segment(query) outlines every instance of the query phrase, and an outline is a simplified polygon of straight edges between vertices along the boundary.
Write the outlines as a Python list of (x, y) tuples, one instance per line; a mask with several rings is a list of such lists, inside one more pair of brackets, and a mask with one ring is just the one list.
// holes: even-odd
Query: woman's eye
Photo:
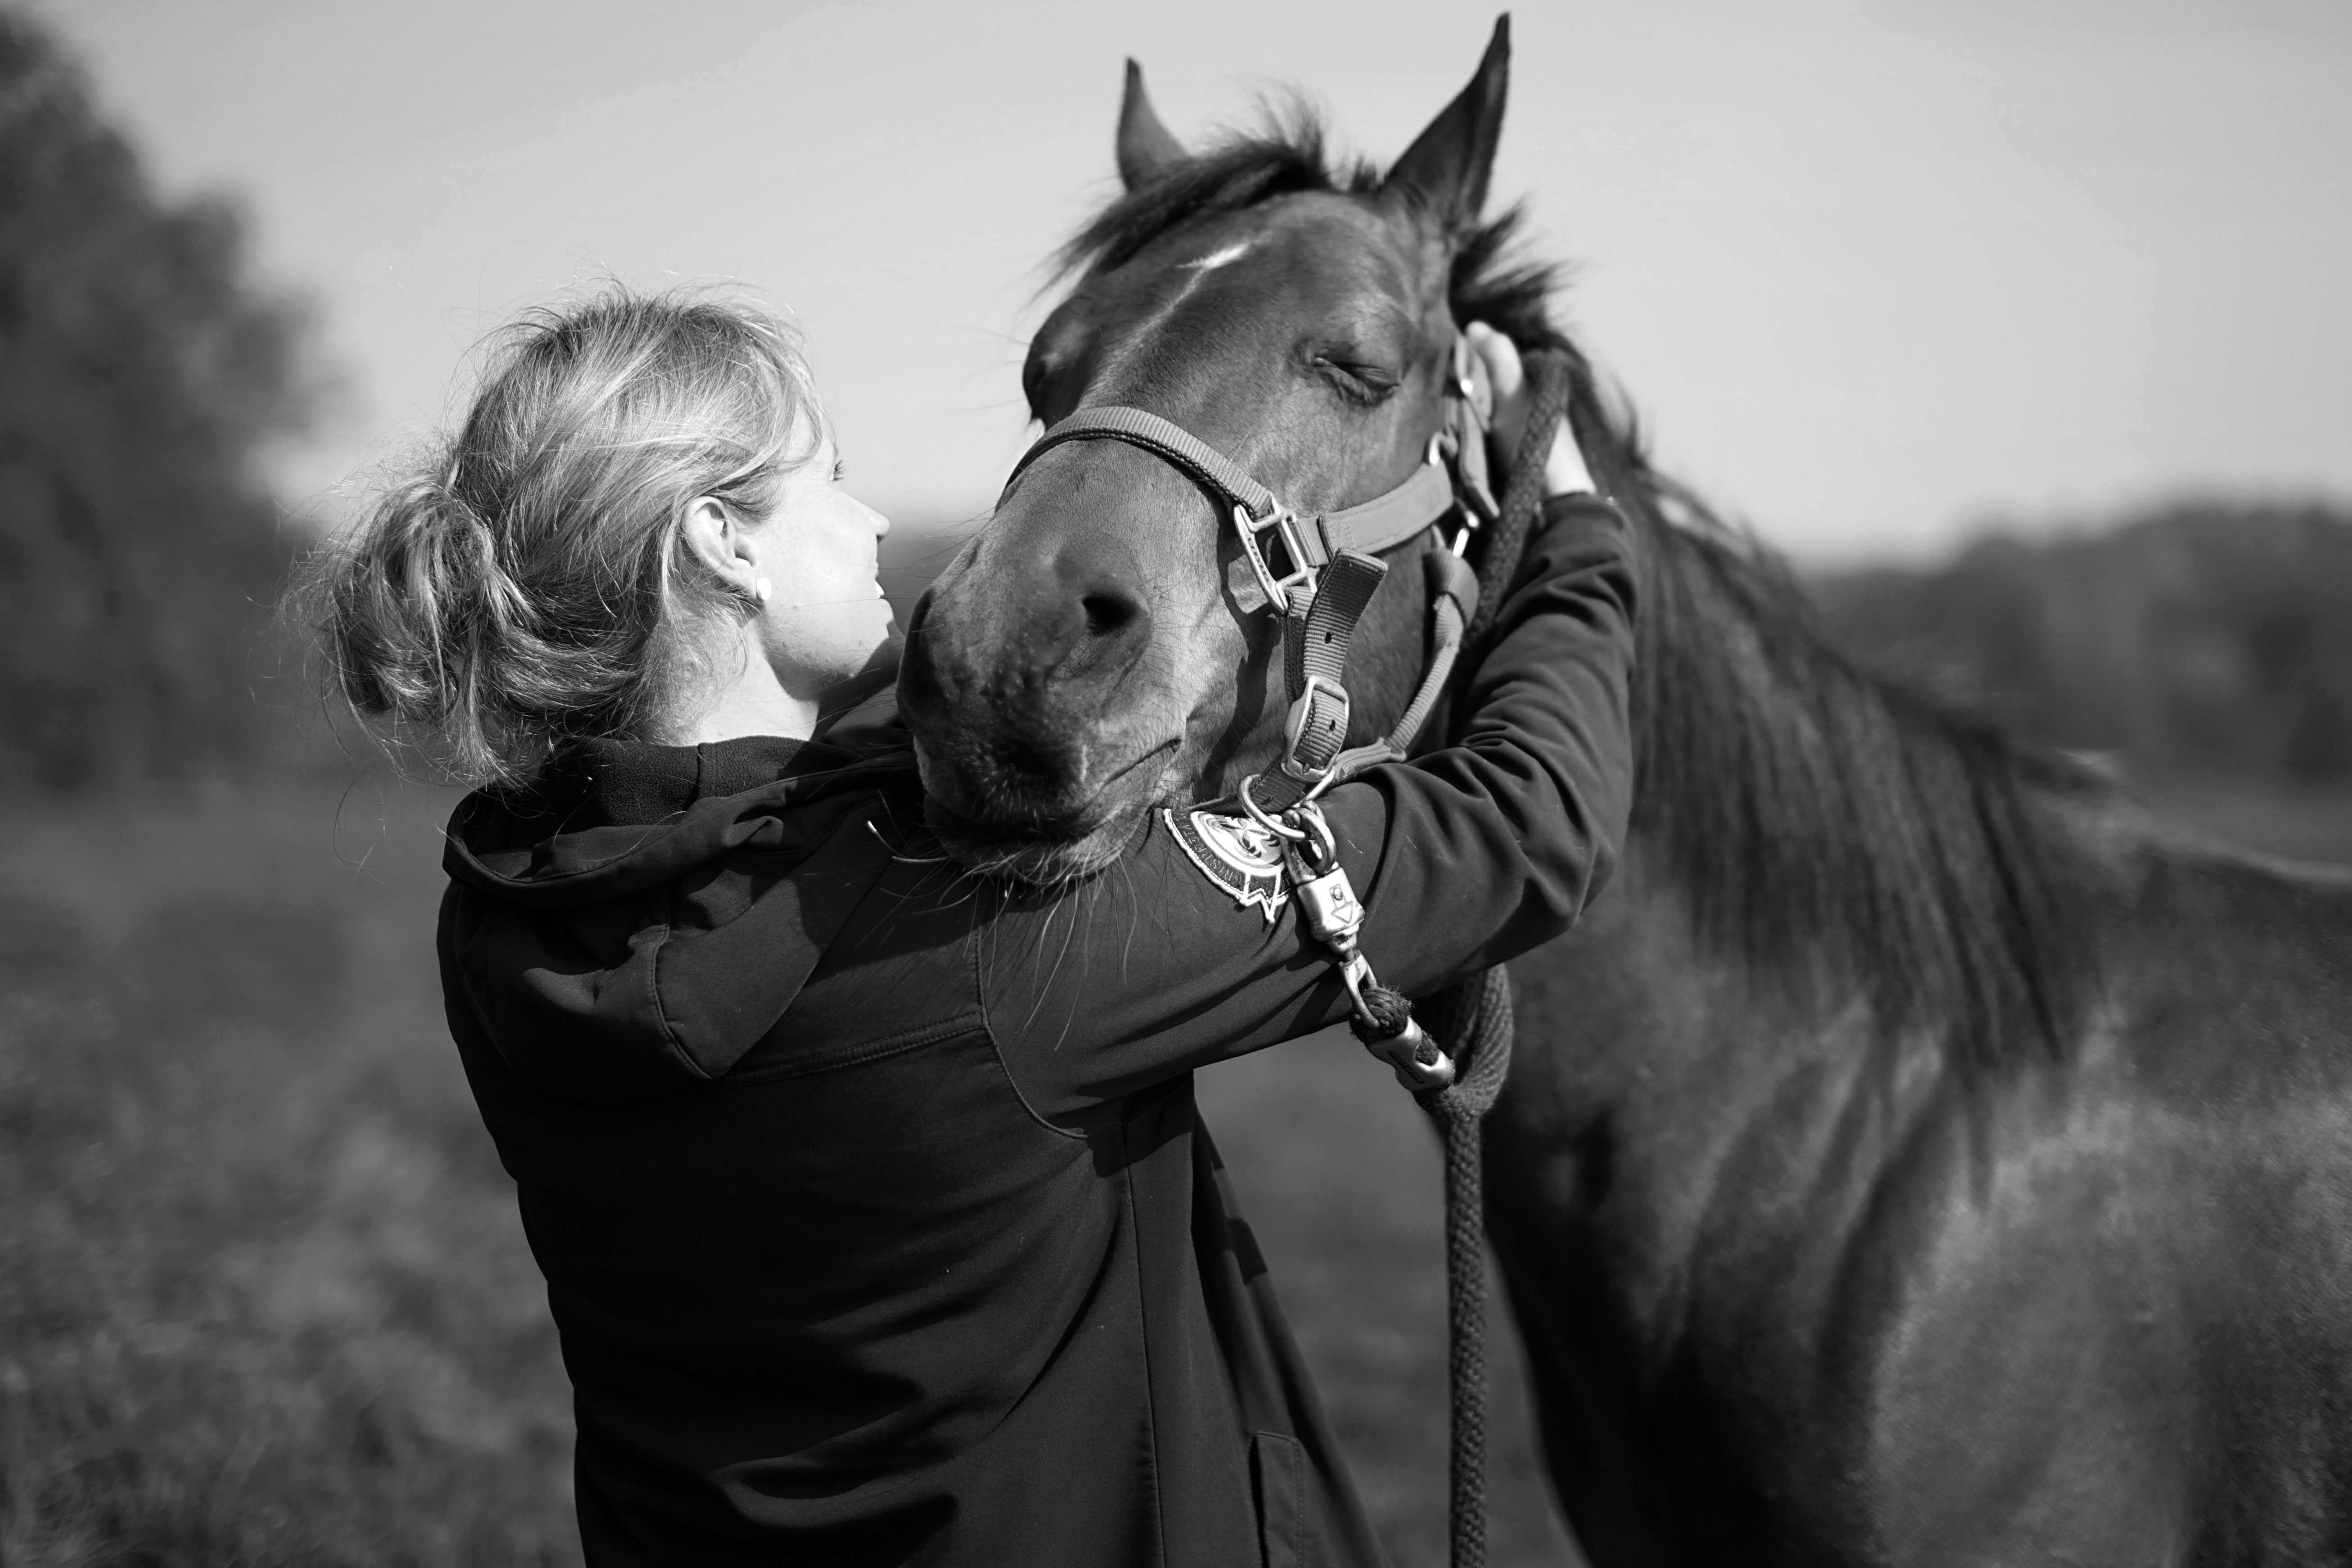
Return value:
[(840, 483), (845, 479), (846, 473), (845, 460), (837, 458), (832, 467), (831, 475), (832, 483)]

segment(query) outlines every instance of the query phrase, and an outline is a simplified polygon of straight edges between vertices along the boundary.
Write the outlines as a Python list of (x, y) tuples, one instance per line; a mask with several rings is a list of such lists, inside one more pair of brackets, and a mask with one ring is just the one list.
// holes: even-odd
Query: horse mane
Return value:
[[(2036, 798), (2101, 791), (2103, 781), (2061, 753), (2021, 741), (1964, 702), (1864, 665), (1827, 637), (1797, 580), (1774, 552), (1651, 466), (1636, 421), (1553, 319), (1562, 270), (1525, 258), (1519, 244), (1524, 212), (1516, 205), (1465, 238), (1454, 260), (1449, 291), (1455, 319), (1486, 321), (1522, 346), (1564, 353), (1571, 379), (1570, 416), (1602, 482), (1627, 513), (1642, 542), (1633, 717), (1637, 763), (1633, 826), (1655, 837), (1688, 900), (1698, 941), (1768, 978), (1860, 986), (1890, 1034), (1930, 1029), (1963, 1065), (1990, 1067), (2063, 1051), (2090, 986), (2091, 961), (2069, 911), (2074, 867), (2035, 808)], [(1381, 174), (1365, 163), (1329, 163), (1318, 119), (1294, 105), (1258, 132), (1232, 138), (1106, 205), (1058, 253), (1060, 275), (1110, 270), (1177, 226), (1293, 192), (1376, 193)]]

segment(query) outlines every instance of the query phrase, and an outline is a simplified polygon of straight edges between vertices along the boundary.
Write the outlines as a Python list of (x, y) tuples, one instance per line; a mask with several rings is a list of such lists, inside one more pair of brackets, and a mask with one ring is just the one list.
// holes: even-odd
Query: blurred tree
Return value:
[(299, 427), (307, 402), (299, 312), (248, 281), (238, 216), (217, 199), (169, 204), (152, 189), (131, 148), (95, 113), (87, 82), (49, 37), (23, 16), (0, 8), (0, 786), (69, 787), (141, 778), (182, 776), (250, 754), (262, 729), (245, 673), (252, 630), (263, 621), (281, 563), (273, 510), (252, 471), (259, 447)]
[(1958, 673), (1961, 682), (2007, 706), (2031, 730), (2061, 745), (2120, 752), (2144, 762), (2311, 781), (2352, 781), (2352, 513), (2326, 507), (2241, 505), (2210, 500), (2171, 502), (2095, 535), (2029, 542), (2000, 535), (1979, 542), (1947, 566), (1926, 571), (1875, 569), (1818, 579), (1814, 594), (1832, 629), (1864, 652), (1912, 667)]

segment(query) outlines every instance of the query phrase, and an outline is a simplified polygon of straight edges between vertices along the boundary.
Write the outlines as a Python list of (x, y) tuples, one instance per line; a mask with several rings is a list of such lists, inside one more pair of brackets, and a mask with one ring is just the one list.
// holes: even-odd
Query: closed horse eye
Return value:
[(1385, 367), (1319, 353), (1310, 360), (1311, 368), (1349, 402), (1367, 406), (1380, 404), (1395, 392), (1399, 378)]

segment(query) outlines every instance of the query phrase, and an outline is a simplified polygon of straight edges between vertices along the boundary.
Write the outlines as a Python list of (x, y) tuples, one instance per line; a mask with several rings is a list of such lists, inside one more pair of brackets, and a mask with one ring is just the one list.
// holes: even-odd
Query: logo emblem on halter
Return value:
[(1244, 816), (1229, 816), (1197, 809), (1181, 810), (1163, 808), (1160, 814), (1172, 837), (1189, 858), (1210, 881), (1234, 898), (1240, 908), (1257, 906), (1270, 924), (1289, 896), (1279, 837)]

